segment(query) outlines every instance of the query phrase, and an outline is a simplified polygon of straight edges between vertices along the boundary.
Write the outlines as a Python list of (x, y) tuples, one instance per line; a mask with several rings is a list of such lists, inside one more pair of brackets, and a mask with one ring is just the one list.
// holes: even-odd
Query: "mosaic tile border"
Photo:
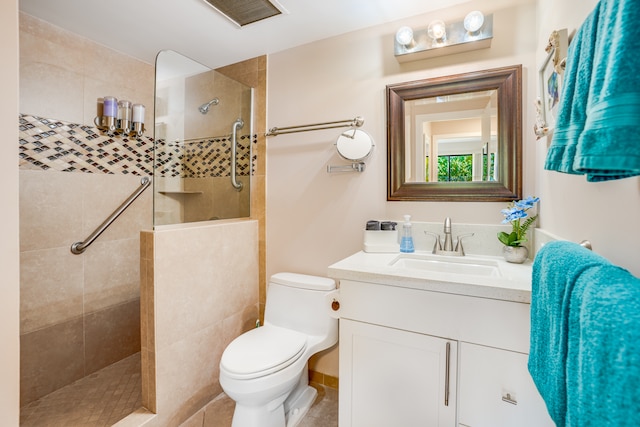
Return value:
[[(193, 141), (186, 145), (167, 143), (163, 140), (155, 141), (150, 137), (133, 138), (107, 135), (93, 127), (23, 114), (19, 114), (19, 169), (112, 174), (130, 174), (142, 176), (153, 176), (154, 164), (154, 143), (156, 148), (155, 159), (155, 176), (189, 178), (226, 177), (230, 175), (230, 138), (224, 137)], [(244, 135), (239, 138), (237, 156), (237, 172), (239, 176), (254, 175), (257, 158), (252, 152), (251, 146), (257, 143), (257, 135)]]
[[(191, 141), (187, 145), (161, 140), (156, 140), (156, 162), (155, 166), (157, 176), (168, 177), (195, 178), (220, 177), (228, 177), (230, 173), (230, 160), (231, 146), (229, 137), (214, 138)], [(251, 155), (251, 144), (257, 144), (257, 136), (241, 135), (238, 140), (236, 172), (238, 176), (249, 176), (254, 174), (256, 157)]]
[(153, 165), (153, 138), (144, 136), (139, 138), (114, 137), (100, 133), (98, 128), (22, 114), (19, 117), (19, 165), (20, 169), (50, 170), (68, 172), (103, 173), (110, 174), (130, 174), (144, 176), (152, 175)]

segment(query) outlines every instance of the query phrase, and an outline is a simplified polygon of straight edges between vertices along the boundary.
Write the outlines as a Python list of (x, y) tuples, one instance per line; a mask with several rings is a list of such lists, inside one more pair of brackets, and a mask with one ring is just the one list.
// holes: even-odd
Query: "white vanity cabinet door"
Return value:
[(459, 397), (459, 425), (471, 427), (554, 427), (554, 423), (549, 416), (545, 405), (528, 372), (527, 365), (528, 355), (510, 351), (462, 342), (460, 346)]
[(340, 407), (339, 422), (340, 427), (388, 427), (392, 426), (413, 427), (456, 426), (456, 380), (457, 342), (436, 337), (345, 319), (340, 319), (340, 386), (339, 403)]

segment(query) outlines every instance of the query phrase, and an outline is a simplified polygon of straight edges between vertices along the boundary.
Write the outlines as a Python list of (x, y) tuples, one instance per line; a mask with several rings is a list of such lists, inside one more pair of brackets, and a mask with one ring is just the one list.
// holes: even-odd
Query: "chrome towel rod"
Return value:
[(82, 254), (93, 242), (124, 210), (128, 208), (131, 203), (152, 183), (149, 177), (143, 177), (141, 180), (141, 184), (110, 216), (92, 233), (84, 241), (71, 244), (71, 252), (74, 254)]
[(358, 116), (353, 119), (349, 120), (334, 121), (315, 124), (292, 126), (279, 128), (277, 127), (272, 127), (264, 136), (275, 136), (282, 134), (328, 129), (344, 127), (361, 127), (364, 123), (364, 119), (360, 116)]

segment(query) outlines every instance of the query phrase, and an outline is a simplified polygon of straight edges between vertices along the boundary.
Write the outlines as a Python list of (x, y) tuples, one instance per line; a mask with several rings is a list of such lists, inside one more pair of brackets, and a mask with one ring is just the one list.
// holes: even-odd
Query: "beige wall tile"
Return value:
[(62, 172), (42, 171), (26, 171), (20, 170), (20, 239), (21, 251), (62, 247), (70, 247), (72, 243), (84, 239), (82, 228), (82, 184), (79, 178), (82, 174)]
[(20, 18), (20, 112), (34, 115), (79, 123), (82, 123), (83, 75), (83, 62), (82, 53), (86, 45), (84, 40), (34, 17), (21, 13)]
[(91, 313), (85, 316), (85, 373), (89, 374), (105, 367), (135, 353), (140, 351), (140, 301), (136, 299), (101, 311)]
[(20, 294), (21, 335), (27, 333), (62, 322), (81, 317), (83, 313), (83, 265), (82, 258), (72, 254), (67, 247), (22, 252), (20, 259)]
[[(257, 222), (248, 220), (237, 222), (217, 222), (206, 225), (155, 232), (155, 263), (154, 267), (156, 323), (156, 346), (160, 349), (182, 338), (186, 331), (196, 331), (220, 321), (245, 307), (257, 302), (258, 261), (257, 256)], [(175, 254), (181, 255), (177, 261)]]
[[(83, 229), (85, 236), (89, 235), (109, 217), (141, 184), (141, 177), (129, 175), (101, 174), (81, 174), (83, 185), (82, 191), (84, 216)], [(152, 192), (150, 186), (100, 235), (97, 241), (138, 238), (140, 230), (152, 228)]]
[(140, 262), (139, 258), (140, 246), (138, 238), (123, 240), (117, 240), (102, 242), (97, 241), (81, 255), (84, 259), (84, 311), (88, 313), (119, 304), (140, 297)]
[(218, 383), (219, 371), (219, 362), (223, 349), (220, 337), (222, 333), (222, 323), (220, 322), (199, 331), (185, 335), (183, 339), (159, 351), (156, 356), (157, 370), (157, 408), (158, 418), (154, 420), (153, 426), (179, 425), (204, 406), (222, 391)]
[(21, 405), (31, 402), (84, 376), (83, 341), (83, 321), (81, 318), (62, 323), (20, 336), (20, 383)]

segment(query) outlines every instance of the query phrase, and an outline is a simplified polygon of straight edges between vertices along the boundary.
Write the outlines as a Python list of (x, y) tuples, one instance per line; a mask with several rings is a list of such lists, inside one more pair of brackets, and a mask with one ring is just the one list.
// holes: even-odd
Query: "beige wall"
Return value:
[[(636, 276), (640, 276), (640, 265), (638, 261), (640, 250), (640, 228), (637, 223), (640, 216), (640, 177), (601, 183), (587, 183), (584, 175), (569, 175), (543, 170), (548, 142), (545, 138), (536, 144), (536, 190), (541, 199), (540, 225), (547, 231), (572, 241), (590, 240), (595, 251), (629, 270)], [(541, 64), (544, 57), (544, 47), (552, 30), (566, 27), (570, 34), (580, 25), (597, 4), (596, 0), (581, 1), (575, 0), (560, 3), (549, 0), (539, 0), (537, 38), (538, 36), (537, 62)]]
[(17, 426), (19, 419), (19, 250), (18, 186), (17, 143), (18, 131), (16, 125), (18, 110), (18, 1), (12, 0), (0, 3), (0, 41), (3, 65), (0, 69), (0, 91), (2, 98), (0, 106), (0, 178), (3, 184), (3, 206), (0, 212), (0, 270), (2, 274), (0, 290), (0, 340), (2, 347), (0, 354), (0, 426)]
[[(268, 254), (267, 275), (286, 270), (325, 276), (328, 265), (362, 249), (362, 231), (368, 219), (401, 220), (403, 214), (411, 214), (416, 221), (443, 221), (446, 216), (451, 216), (455, 228), (456, 222), (498, 224), (501, 220), (502, 203), (386, 202), (386, 131), (385, 86), (394, 83), (517, 64), (523, 64), (524, 194), (534, 194), (535, 140), (532, 132), (534, 115), (528, 105), (533, 105), (535, 86), (535, 2), (531, 1), (487, 1), (476, 1), (472, 7), (494, 14), (494, 39), (490, 49), (403, 64), (399, 64), (393, 56), (393, 36), (401, 25), (423, 26), (437, 16), (461, 19), (471, 8), (466, 5), (385, 25), (378, 26), (277, 53), (269, 57), (269, 81), (268, 126), (286, 126), (352, 118), (360, 114), (366, 119), (363, 129), (373, 137), (376, 147), (363, 173), (326, 173), (327, 164), (344, 164), (335, 152), (334, 143), (340, 131), (330, 130), (277, 136), (268, 138), (267, 229)], [(337, 377), (337, 350), (321, 358), (312, 368)]]
[(253, 327), (258, 315), (258, 222), (253, 220), (211, 222), (159, 227), (153, 232), (143, 232), (141, 249), (143, 347), (142, 351), (143, 369), (143, 404), (157, 414), (146, 426), (177, 426), (203, 408), (222, 391), (218, 381), (220, 359), (224, 349), (232, 339)]
[[(152, 226), (152, 193), (147, 189), (81, 256), (70, 253), (70, 244), (87, 238), (140, 184), (140, 177), (129, 173), (136, 167), (122, 168), (124, 161), (117, 163), (106, 173), (62, 172), (53, 163), (44, 171), (33, 163), (22, 160), (20, 168), (21, 346), (21, 401), (23, 405), (140, 350), (140, 314), (139, 231)], [(57, 121), (93, 126), (97, 98), (110, 94), (148, 105), (146, 122), (153, 116), (153, 66), (123, 55), (25, 14), (20, 14), (20, 112)], [(96, 139), (82, 139), (83, 131), (74, 134), (84, 144), (97, 150)], [(113, 145), (123, 140), (117, 135)], [(45, 138), (43, 144), (55, 145)]]

